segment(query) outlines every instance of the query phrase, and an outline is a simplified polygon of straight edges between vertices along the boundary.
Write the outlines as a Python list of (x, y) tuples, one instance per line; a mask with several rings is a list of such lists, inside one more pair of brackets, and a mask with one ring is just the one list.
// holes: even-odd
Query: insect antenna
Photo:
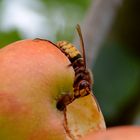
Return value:
[(79, 35), (80, 41), (80, 46), (82, 50), (82, 54), (84, 62), (84, 66), (86, 70), (86, 58), (85, 51), (83, 38), (81, 29), (79, 24), (78, 23), (76, 27), (77, 31), (78, 35)]

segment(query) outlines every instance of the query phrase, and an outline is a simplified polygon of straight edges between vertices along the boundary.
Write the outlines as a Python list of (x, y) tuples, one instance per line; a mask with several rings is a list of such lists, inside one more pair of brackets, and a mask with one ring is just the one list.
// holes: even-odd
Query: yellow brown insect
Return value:
[(72, 66), (75, 72), (75, 77), (73, 86), (74, 90), (74, 101), (77, 98), (85, 96), (91, 93), (92, 83), (92, 77), (90, 72), (86, 67), (85, 52), (84, 47), (84, 43), (82, 35), (80, 26), (78, 24), (76, 28), (80, 38), (80, 41), (81, 45), (80, 45), (82, 49), (82, 54), (80, 53), (76, 47), (72, 44), (66, 41), (60, 41), (56, 43), (57, 47), (66, 55), (71, 62), (71, 65), (69, 66)]
[[(80, 44), (82, 51), (82, 55), (79, 51), (75, 46), (67, 41), (59, 41), (55, 44), (49, 41), (49, 42), (53, 44), (58, 48), (67, 56), (71, 63), (69, 66), (72, 66), (75, 72), (75, 77), (73, 86), (74, 90), (74, 95), (73, 97), (69, 95), (69, 93), (64, 96), (60, 99), (58, 100), (57, 104), (57, 108), (60, 110), (64, 110), (66, 106), (76, 99), (82, 97), (86, 96), (90, 94), (92, 94), (93, 95), (98, 107), (98, 111), (99, 110), (99, 106), (93, 93), (92, 92), (92, 86), (93, 82), (91, 73), (88, 68), (87, 70), (86, 63), (86, 58), (85, 54), (84, 43), (82, 35), (80, 26), (78, 24), (76, 28), (78, 33), (78, 34), (80, 38)], [(41, 39), (37, 38), (37, 40), (44, 40), (45, 42), (45, 39)]]

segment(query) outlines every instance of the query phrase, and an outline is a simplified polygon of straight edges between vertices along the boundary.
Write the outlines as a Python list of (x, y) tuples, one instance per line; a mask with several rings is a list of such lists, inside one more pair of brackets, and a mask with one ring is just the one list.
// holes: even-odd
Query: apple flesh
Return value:
[[(92, 95), (77, 99), (73, 102), (69, 104), (69, 100), (73, 97), (73, 92), (74, 72), (73, 68), (67, 66), (71, 63), (66, 56), (52, 43), (46, 40), (36, 39), (34, 40), (24, 40), (13, 43), (1, 49), (0, 50), (0, 139), (5, 140), (56, 140), (77, 139), (81, 138), (91, 130), (97, 131), (105, 128), (105, 123), (101, 111), (99, 111), (96, 103)], [(64, 105), (67, 107), (64, 110)], [(62, 100), (63, 98), (62, 102), (58, 102)]]

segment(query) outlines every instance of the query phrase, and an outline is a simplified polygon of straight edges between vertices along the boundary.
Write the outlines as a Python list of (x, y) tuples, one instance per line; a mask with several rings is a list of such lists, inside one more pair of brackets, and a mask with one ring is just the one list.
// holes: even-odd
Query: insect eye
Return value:
[(89, 85), (89, 84), (86, 80), (82, 80), (79, 85), (79, 88), (80, 90), (85, 88), (90, 86)]

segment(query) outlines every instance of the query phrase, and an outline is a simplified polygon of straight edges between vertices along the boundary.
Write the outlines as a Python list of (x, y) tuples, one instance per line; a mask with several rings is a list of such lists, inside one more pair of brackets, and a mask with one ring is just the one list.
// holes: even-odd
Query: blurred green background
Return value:
[[(105, 118), (107, 126), (121, 125), (128, 124), (140, 124), (140, 7), (140, 0), (122, 0), (121, 6), (116, 10), (113, 19), (112, 24), (110, 24), (109, 29), (107, 33), (102, 40), (98, 54), (96, 58), (91, 66), (93, 70), (95, 83), (93, 89), (96, 97), (97, 97)], [(0, 0), (0, 47), (3, 47), (8, 44), (18, 40), (29, 38), (45, 38), (54, 42), (61, 40), (67, 40), (75, 43), (75, 27), (77, 23), (81, 24), (85, 24), (83, 27), (87, 26), (86, 25), (86, 16), (87, 18), (92, 4), (96, 0), (72, 0), (70, 1), (64, 0)], [(109, 18), (105, 16), (103, 22), (107, 22), (105, 21)], [(87, 56), (88, 58), (89, 53), (87, 50)], [(90, 47), (95, 47), (91, 45)], [(92, 25), (91, 30), (92, 32)]]

